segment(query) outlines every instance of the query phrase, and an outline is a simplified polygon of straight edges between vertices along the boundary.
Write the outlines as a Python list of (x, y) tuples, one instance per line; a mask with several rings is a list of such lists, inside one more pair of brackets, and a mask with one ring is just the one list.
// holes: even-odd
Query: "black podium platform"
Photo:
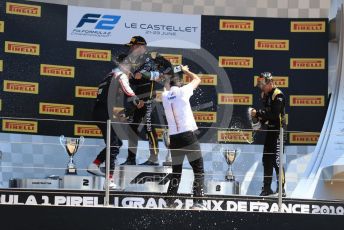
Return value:
[(203, 202), (210, 210), (189, 210), (194, 200), (187, 194), (180, 194), (174, 199), (177, 204), (176, 209), (170, 209), (166, 207), (166, 194), (152, 193), (127, 193), (119, 191), (113, 191), (110, 195), (110, 206), (104, 207), (103, 204), (105, 191), (39, 190), (2, 189), (0, 193), (0, 203), (1, 229), (50, 229), (155, 229), (159, 228), (164, 229), (262, 229), (341, 229), (344, 224), (344, 202), (336, 201), (303, 200), (286, 198), (283, 202), (283, 213), (278, 213), (277, 198), (273, 197), (264, 198), (260, 197), (238, 196), (210, 196), (204, 197)]

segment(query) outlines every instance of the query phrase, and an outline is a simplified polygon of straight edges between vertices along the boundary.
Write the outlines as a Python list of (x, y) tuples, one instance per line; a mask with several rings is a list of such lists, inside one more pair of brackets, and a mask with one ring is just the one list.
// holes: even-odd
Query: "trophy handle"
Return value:
[(80, 146), (84, 143), (85, 139), (83, 136), (80, 136), (79, 141), (79, 146)]
[(59, 138), (60, 143), (63, 148), (65, 149), (65, 145), (66, 139), (64, 135), (61, 135)]
[(75, 152), (79, 150), (82, 144), (84, 143), (85, 139), (83, 136), (78, 137), (80, 138), (76, 138), (76, 147)]

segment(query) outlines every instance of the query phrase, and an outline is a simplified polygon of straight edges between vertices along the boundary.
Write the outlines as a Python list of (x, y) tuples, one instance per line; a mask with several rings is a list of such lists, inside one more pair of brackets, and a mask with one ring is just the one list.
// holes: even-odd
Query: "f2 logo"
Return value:
[[(78, 28), (82, 27), (85, 23), (96, 23), (95, 29), (110, 30), (112, 30), (118, 22), (120, 20), (121, 16), (111, 15), (103, 15), (103, 16), (100, 14), (85, 14), (81, 19), (78, 24), (77, 27)], [(98, 20), (101, 18), (103, 20)]]

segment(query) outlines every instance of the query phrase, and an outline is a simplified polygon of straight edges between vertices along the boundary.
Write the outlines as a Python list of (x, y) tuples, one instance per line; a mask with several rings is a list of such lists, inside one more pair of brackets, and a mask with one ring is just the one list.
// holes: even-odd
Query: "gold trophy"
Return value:
[(235, 177), (232, 170), (232, 166), (237, 156), (238, 151), (237, 150), (233, 150), (225, 149), (224, 151), (223, 149), (223, 154), (228, 165), (228, 168), (227, 173), (225, 179), (228, 181), (235, 181)]
[(66, 174), (67, 175), (76, 175), (77, 173), (76, 164), (75, 166), (74, 160), (73, 158), (76, 153), (81, 145), (82, 145), (84, 141), (84, 137), (82, 136), (79, 138), (67, 138), (62, 135), (60, 137), (60, 143), (66, 151), (69, 156), (69, 161), (67, 165)]

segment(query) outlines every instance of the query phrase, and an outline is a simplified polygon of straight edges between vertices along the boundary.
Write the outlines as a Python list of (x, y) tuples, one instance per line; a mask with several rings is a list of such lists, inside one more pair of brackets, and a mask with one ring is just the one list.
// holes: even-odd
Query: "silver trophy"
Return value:
[(66, 138), (65, 136), (61, 135), (60, 138), (60, 143), (69, 155), (69, 161), (67, 165), (66, 174), (67, 175), (76, 175), (77, 173), (76, 164), (75, 166), (74, 160), (73, 158), (77, 151), (80, 146), (81, 145), (82, 145), (84, 141), (84, 137), (82, 136), (79, 138)]
[(168, 130), (166, 129), (165, 128), (162, 135), (163, 139), (163, 142), (167, 149), (167, 154), (165, 160), (165, 162), (163, 162), (163, 166), (172, 166), (172, 162), (171, 153), (169, 148), (170, 144), (170, 139), (168, 134)]
[(235, 177), (232, 170), (232, 166), (237, 156), (238, 151), (236, 150), (223, 149), (223, 154), (228, 165), (228, 168), (227, 173), (225, 179), (228, 181), (235, 181)]

